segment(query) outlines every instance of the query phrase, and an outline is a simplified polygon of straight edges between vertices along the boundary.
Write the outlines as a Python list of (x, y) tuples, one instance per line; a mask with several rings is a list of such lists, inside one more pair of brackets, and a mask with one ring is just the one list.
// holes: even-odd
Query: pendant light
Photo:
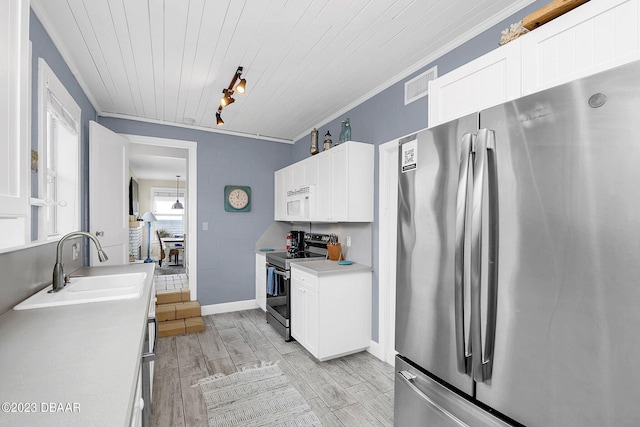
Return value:
[(184, 209), (183, 205), (182, 204), (179, 200), (178, 197), (179, 192), (178, 185), (179, 185), (178, 181), (180, 176), (178, 174), (176, 177), (176, 202), (172, 205), (172, 209)]

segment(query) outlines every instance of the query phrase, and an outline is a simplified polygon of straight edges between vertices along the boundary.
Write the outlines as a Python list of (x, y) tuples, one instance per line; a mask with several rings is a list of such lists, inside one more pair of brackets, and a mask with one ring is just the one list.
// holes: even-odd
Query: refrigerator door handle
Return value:
[(457, 368), (460, 373), (471, 374), (471, 347), (466, 347), (465, 321), (464, 314), (465, 292), (465, 282), (469, 280), (465, 275), (465, 254), (466, 226), (468, 213), (467, 204), (469, 192), (469, 171), (473, 166), (471, 159), (475, 136), (469, 133), (462, 136), (462, 139), (456, 205), (455, 242), (455, 270), (454, 293), (455, 328)]
[[(473, 360), (473, 378), (478, 382), (485, 382), (491, 378), (492, 372), (497, 309), (498, 273), (498, 213), (497, 170), (495, 152), (495, 132), (481, 128), (478, 132), (475, 154), (471, 234), (471, 345), (475, 350)], [(487, 303), (484, 351), (482, 345), (482, 309), (481, 304), (483, 255), (482, 251), (483, 227), (483, 202), (487, 202), (487, 252), (486, 260), (487, 276)], [(484, 198), (484, 190), (485, 168), (487, 177), (487, 199)]]
[(440, 412), (444, 417), (449, 419), (457, 425), (462, 426), (468, 426), (466, 424), (453, 414), (447, 410), (437, 403), (415, 385), (415, 381), (417, 378), (417, 376), (409, 371), (404, 370), (397, 372), (397, 376), (415, 393), (419, 396), (425, 401), (429, 403), (432, 407)]

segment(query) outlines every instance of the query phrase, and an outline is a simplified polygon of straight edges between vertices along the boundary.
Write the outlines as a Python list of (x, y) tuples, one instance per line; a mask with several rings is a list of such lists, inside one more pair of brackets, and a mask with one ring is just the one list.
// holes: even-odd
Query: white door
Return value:
[(89, 187), (90, 231), (93, 235), (97, 236), (109, 258), (105, 263), (99, 263), (95, 249), (91, 243), (91, 265), (119, 265), (128, 263), (129, 243), (128, 218), (128, 171), (129, 167), (128, 146), (128, 141), (119, 135), (90, 120), (90, 134)]

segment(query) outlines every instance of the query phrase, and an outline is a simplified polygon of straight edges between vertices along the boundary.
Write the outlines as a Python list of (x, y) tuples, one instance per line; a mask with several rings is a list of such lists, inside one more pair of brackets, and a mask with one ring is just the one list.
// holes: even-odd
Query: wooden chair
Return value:
[[(167, 256), (164, 249), (164, 244), (161, 237), (160, 238), (160, 234), (156, 229), (156, 233), (158, 238), (160, 248), (160, 252), (159, 265), (161, 268), (162, 264), (162, 260), (166, 258)], [(173, 255), (175, 255), (177, 260), (177, 258), (179, 254), (179, 250), (177, 249), (170, 249), (169, 252), (168, 257), (169, 261)]]

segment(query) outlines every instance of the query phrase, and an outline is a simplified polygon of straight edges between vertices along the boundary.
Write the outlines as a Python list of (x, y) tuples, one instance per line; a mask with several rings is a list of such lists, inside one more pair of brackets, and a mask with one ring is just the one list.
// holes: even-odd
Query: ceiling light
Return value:
[(172, 205), (172, 209), (184, 209), (184, 208), (181, 202), (179, 201), (178, 196), (179, 192), (178, 187), (179, 175), (177, 175), (176, 178), (176, 202)]
[[(216, 124), (219, 126), (225, 123), (224, 122), (221, 117), (221, 112), (223, 108), (224, 108), (236, 101), (233, 97), (234, 91), (240, 94), (244, 94), (246, 91), (246, 79), (242, 78), (243, 67), (239, 66), (236, 71), (229, 85), (229, 87), (222, 90), (223, 95), (220, 99), (218, 110), (216, 114)], [(238, 80), (240, 80), (234, 89), (234, 86)]]
[(242, 78), (236, 87), (236, 91), (241, 94), (244, 94), (246, 91), (246, 79)]
[(223, 96), (220, 100), (220, 107), (225, 107), (234, 102), (236, 100), (232, 97), (233, 91), (228, 89), (223, 89)]

